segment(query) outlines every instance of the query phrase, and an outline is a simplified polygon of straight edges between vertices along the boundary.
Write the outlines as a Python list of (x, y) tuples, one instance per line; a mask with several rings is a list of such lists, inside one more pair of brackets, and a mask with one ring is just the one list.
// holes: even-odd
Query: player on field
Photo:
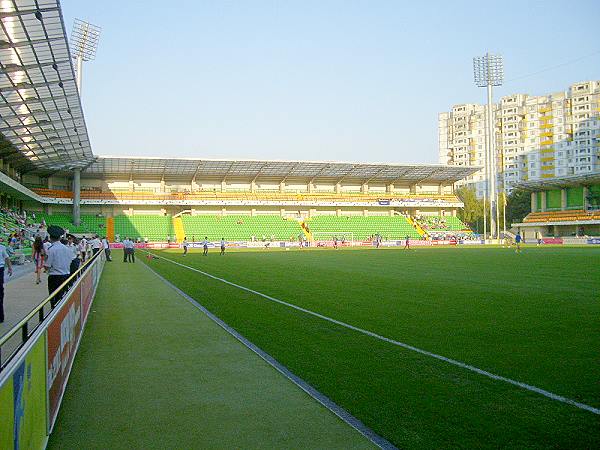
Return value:
[(220, 248), (220, 256), (223, 256), (225, 253), (225, 247), (226, 247), (224, 238), (221, 239)]
[(334, 245), (334, 249), (337, 249), (338, 247), (338, 241), (337, 236), (335, 236), (333, 237)]
[(187, 237), (184, 237), (184, 239), (182, 243), (183, 251), (183, 256), (186, 256), (188, 252), (188, 244)]
[(208, 238), (205, 236), (203, 243), (203, 256), (207, 256), (208, 254)]
[(409, 235), (407, 235), (405, 240), (405, 244), (404, 249), (410, 249), (410, 245), (409, 241), (410, 239)]
[(521, 246), (522, 238), (520, 232), (517, 232), (516, 236), (515, 237), (516, 251), (514, 252), (519, 253), (521, 252)]

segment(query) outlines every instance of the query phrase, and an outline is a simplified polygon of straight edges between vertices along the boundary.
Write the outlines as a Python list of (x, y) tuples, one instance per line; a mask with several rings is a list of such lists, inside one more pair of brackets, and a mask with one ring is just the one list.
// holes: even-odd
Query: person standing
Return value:
[(182, 243), (183, 251), (183, 256), (186, 256), (188, 252), (188, 244), (187, 237), (184, 237), (184, 239)]
[(33, 260), (35, 264), (36, 284), (41, 284), (41, 273), (43, 269), (44, 257), (45, 254), (42, 239), (40, 236), (36, 236), (33, 245)]
[(226, 246), (224, 238), (221, 239), (220, 248), (220, 256), (224, 256), (225, 252), (225, 248)]
[[(70, 267), (72, 260), (72, 251), (59, 241), (63, 233), (63, 229), (57, 226), (50, 226), (48, 229), (51, 244), (47, 252), (47, 257), (44, 264), (48, 273), (48, 293), (51, 294), (57, 290), (70, 276)], [(51, 299), (51, 306), (54, 307), (61, 298), (61, 294), (59, 293)]]
[(208, 254), (208, 239), (206, 235), (203, 242), (203, 256), (207, 256)]
[(108, 261), (112, 261), (111, 257), (111, 253), (110, 244), (108, 239), (106, 235), (102, 240), (102, 244), (105, 254), (107, 262)]
[(515, 237), (516, 250), (515, 253), (520, 253), (521, 251), (521, 246), (522, 238), (520, 232), (517, 232), (516, 236)]
[(98, 235), (95, 235), (91, 241), (90, 240), (90, 244), (92, 248), (93, 255), (95, 255), (103, 248), (102, 243)]
[(68, 237), (68, 242), (67, 247), (71, 250), (72, 254), (72, 259), (70, 265), (70, 275), (74, 274), (79, 268), (80, 264), (80, 258), (79, 260), (80, 253), (78, 243), (74, 235), (70, 234)]
[(411, 236), (407, 235), (405, 240), (405, 244), (404, 249), (410, 249), (410, 237)]
[(134, 242), (128, 236), (124, 242), (124, 247), (125, 253), (124, 257), (126, 258), (127, 262), (135, 263), (135, 253), (134, 255), (135, 247)]
[(5, 318), (4, 313), (3, 300), (4, 302), (4, 272), (6, 266), (9, 276), (13, 274), (11, 261), (5, 246), (0, 244), (0, 323), (4, 322)]
[(81, 263), (85, 263), (86, 259), (87, 245), (87, 241), (84, 235), (80, 240), (79, 243), (79, 247), (80, 257)]
[(123, 250), (123, 261), (124, 263), (128, 262), (127, 259), (128, 250), (127, 243), (128, 238), (126, 237), (122, 240)]

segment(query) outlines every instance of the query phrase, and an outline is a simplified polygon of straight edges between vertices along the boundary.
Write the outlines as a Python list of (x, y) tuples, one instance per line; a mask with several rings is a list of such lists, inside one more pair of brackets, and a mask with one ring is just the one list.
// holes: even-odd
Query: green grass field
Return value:
[[(538, 248), (532, 247), (519, 254), (504, 248), (440, 248), (405, 251), (385, 249), (380, 250), (238, 251), (221, 258), (216, 250), (207, 257), (194, 252), (184, 258), (179, 251), (156, 251), (157, 255), (198, 269), (284, 301), (384, 336), (551, 392), (599, 409), (600, 403), (600, 248)], [(293, 371), (386, 438), (403, 448), (524, 447), (531, 448), (600, 448), (600, 416), (573, 406), (398, 346), (277, 303), (160, 259), (145, 262), (150, 266)]]

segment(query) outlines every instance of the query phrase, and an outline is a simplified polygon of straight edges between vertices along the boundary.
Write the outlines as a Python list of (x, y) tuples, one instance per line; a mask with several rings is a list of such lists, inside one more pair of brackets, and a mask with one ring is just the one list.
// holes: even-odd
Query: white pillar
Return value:
[(75, 226), (79, 226), (81, 221), (80, 206), (80, 169), (74, 169), (73, 174), (73, 223)]

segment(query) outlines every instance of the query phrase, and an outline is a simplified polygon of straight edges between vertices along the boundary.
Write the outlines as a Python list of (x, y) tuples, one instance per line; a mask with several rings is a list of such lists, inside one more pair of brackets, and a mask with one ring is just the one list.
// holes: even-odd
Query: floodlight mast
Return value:
[[(80, 97), (82, 92), (82, 71), (83, 61), (90, 61), (95, 59), (101, 28), (79, 19), (75, 19), (71, 36), (71, 57), (75, 60), (76, 66), (76, 83), (78, 92)], [(81, 170), (76, 167), (73, 171), (73, 223), (76, 227), (80, 225), (80, 174)]]
[[(500, 234), (499, 223), (498, 194), (497, 189), (497, 156), (495, 148), (496, 141), (494, 129), (493, 104), (493, 97), (492, 86), (502, 86), (503, 76), (503, 63), (502, 56), (487, 53), (483, 56), (473, 58), (474, 78), (475, 84), (479, 87), (486, 87), (487, 91), (486, 120), (486, 141), (485, 164), (486, 168), (485, 172), (486, 190), (488, 193), (490, 204), (490, 236), (498, 239)], [(484, 228), (484, 240), (486, 230)]]
[(82, 86), (82, 69), (84, 61), (90, 61), (95, 59), (101, 28), (80, 19), (75, 19), (71, 36), (71, 55), (76, 64), (76, 81), (80, 97)]

